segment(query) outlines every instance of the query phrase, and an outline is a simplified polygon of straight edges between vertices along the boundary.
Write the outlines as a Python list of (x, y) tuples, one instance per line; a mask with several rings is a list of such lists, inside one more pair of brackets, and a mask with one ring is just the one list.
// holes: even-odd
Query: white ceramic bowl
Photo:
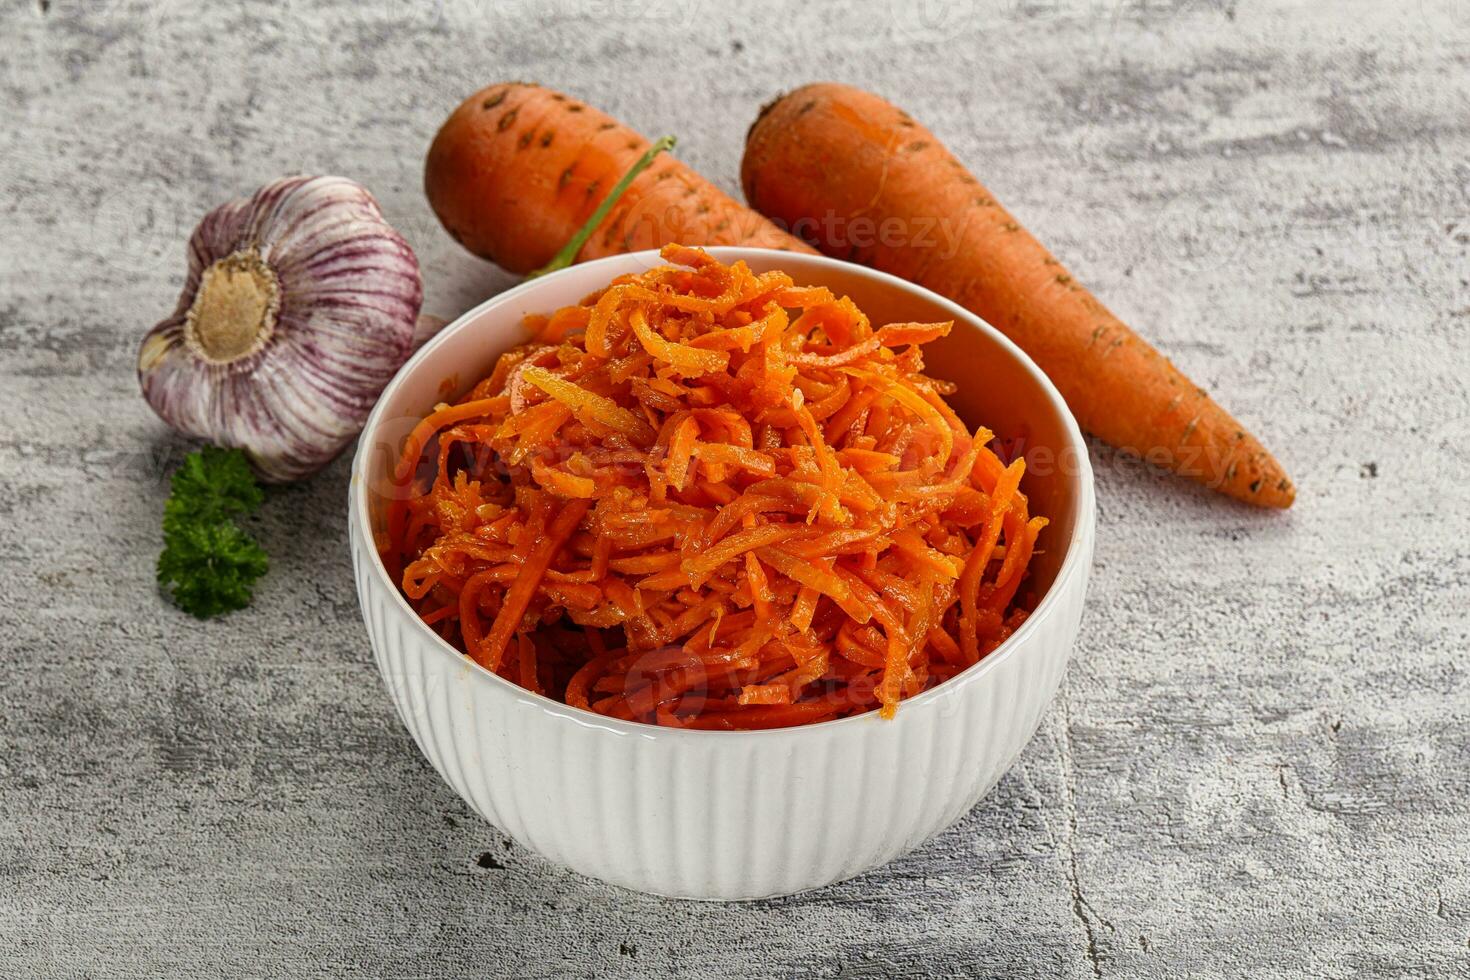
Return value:
[(571, 304), (621, 274), (658, 264), (655, 252), (613, 257), (574, 267), (503, 292), (457, 320), (421, 349), (385, 390), (361, 437), (350, 487), (350, 536), (360, 602), (379, 670), (406, 727), (441, 777), (486, 820), (553, 862), (615, 884), (664, 895), (708, 899), (747, 899), (792, 893), (846, 878), (892, 860), (956, 821), (998, 781), (1033, 734), (1062, 677), (1078, 627), (1095, 538), (1092, 477), (1081, 435), (1058, 393), (1028, 357), (995, 330), (947, 300), (897, 278), (827, 258), (751, 249), (711, 249), (725, 262), (743, 259), (757, 272), (780, 267), (802, 284), (821, 284), (851, 296), (875, 322), (955, 320), (952, 335), (926, 348), (928, 371), (960, 385), (952, 401), (965, 421), (1005, 434), (1025, 433), (1031, 510), (1051, 518), (1033, 562), (1032, 587), (1041, 600), (1027, 622), (995, 653), (954, 679), (903, 703), (892, 721), (870, 714), (792, 729), (737, 733), (676, 730), (612, 720), (528, 692), (472, 663), (423, 625), (389, 579), (371, 542), (382, 511), (386, 475), (407, 431), (434, 403), (457, 395), (490, 370), (498, 354), (524, 339), (521, 317)]

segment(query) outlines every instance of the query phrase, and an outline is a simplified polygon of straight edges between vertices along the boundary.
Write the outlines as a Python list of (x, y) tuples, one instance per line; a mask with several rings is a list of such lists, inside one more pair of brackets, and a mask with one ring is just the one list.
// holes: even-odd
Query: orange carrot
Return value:
[(520, 620), (529, 606), (545, 573), (569, 535), (573, 532), (590, 506), (590, 501), (583, 499), (572, 499), (564, 505), (549, 529), (519, 573), (505, 596), (501, 611), (481, 644), (469, 651), (474, 659), (491, 671), (497, 671), (506, 648), (515, 632), (520, 628)]
[(756, 209), (813, 240), (823, 251), (904, 277), (949, 297), (996, 326), (1030, 354), (1055, 383), (1083, 427), (1110, 444), (1199, 481), (1230, 496), (1259, 506), (1290, 507), (1296, 489), (1274, 457), (1209, 396), (1109, 311), (1063, 268), (927, 129), (884, 99), (848, 86), (822, 82), (796, 89), (765, 108), (749, 132), (741, 173), (747, 198)]
[[(584, 225), (610, 191), (651, 147), (647, 139), (605, 114), (552, 89), (512, 82), (492, 85), (471, 96), (453, 112), (434, 139), (426, 159), (425, 184), (428, 200), (448, 232), (469, 250), (514, 272), (525, 273), (545, 265)], [(681, 242), (692, 245), (742, 245), (808, 252), (812, 249), (725, 194), (675, 158), (664, 153), (633, 180), (577, 254), (578, 261)]]

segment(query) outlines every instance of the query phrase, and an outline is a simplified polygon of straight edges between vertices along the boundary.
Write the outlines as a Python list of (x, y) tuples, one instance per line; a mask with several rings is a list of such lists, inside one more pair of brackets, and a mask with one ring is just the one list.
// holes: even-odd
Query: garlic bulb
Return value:
[(358, 434), (379, 394), (412, 351), (422, 289), (418, 260), (403, 238), (386, 223), (373, 196), (359, 184), (341, 177), (289, 177), (267, 185), (251, 196), (229, 202), (206, 215), (190, 238), (188, 276), (176, 311), (146, 335), (139, 354), (139, 377), (145, 398), (163, 420), (184, 433), (244, 451), (264, 480), (283, 483), (311, 474), (333, 459)]

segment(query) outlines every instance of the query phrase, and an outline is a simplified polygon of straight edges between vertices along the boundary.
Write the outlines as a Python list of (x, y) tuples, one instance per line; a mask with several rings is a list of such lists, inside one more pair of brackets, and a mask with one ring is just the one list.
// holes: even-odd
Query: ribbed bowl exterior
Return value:
[(378, 667), (405, 726), (442, 778), (486, 820), (554, 863), (613, 884), (668, 896), (731, 900), (790, 894), (850, 877), (904, 854), (957, 820), (996, 784), (1034, 733), (1063, 676), (1080, 619), (1095, 532), (1091, 499), (1073, 540), (1080, 553), (1053, 587), (1050, 599), (1004, 647), (972, 670), (901, 707), (892, 721), (871, 714), (817, 726), (755, 733), (691, 732), (603, 722), (598, 717), (550, 702), (492, 677), (435, 639), (391, 591), (356, 521), (352, 521), (352, 551), (361, 606)]

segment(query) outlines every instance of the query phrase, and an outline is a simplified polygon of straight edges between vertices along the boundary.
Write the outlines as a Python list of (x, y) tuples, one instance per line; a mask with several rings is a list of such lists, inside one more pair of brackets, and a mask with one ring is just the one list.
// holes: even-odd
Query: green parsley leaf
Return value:
[(189, 455), (172, 479), (172, 494), (165, 506), (163, 523), (165, 547), (157, 562), (157, 580), (180, 608), (202, 619), (245, 607), (251, 600), (253, 583), (268, 570), (268, 557), (258, 544), (230, 520), (233, 516), (252, 512), (264, 497), (242, 452), (211, 447)]
[(172, 524), (210, 524), (228, 520), (234, 516), (252, 513), (263, 501), (264, 495), (243, 453), (239, 450), (208, 446), (200, 451), (190, 453), (171, 478), (172, 493), (165, 506), (164, 524), (166, 529)]

